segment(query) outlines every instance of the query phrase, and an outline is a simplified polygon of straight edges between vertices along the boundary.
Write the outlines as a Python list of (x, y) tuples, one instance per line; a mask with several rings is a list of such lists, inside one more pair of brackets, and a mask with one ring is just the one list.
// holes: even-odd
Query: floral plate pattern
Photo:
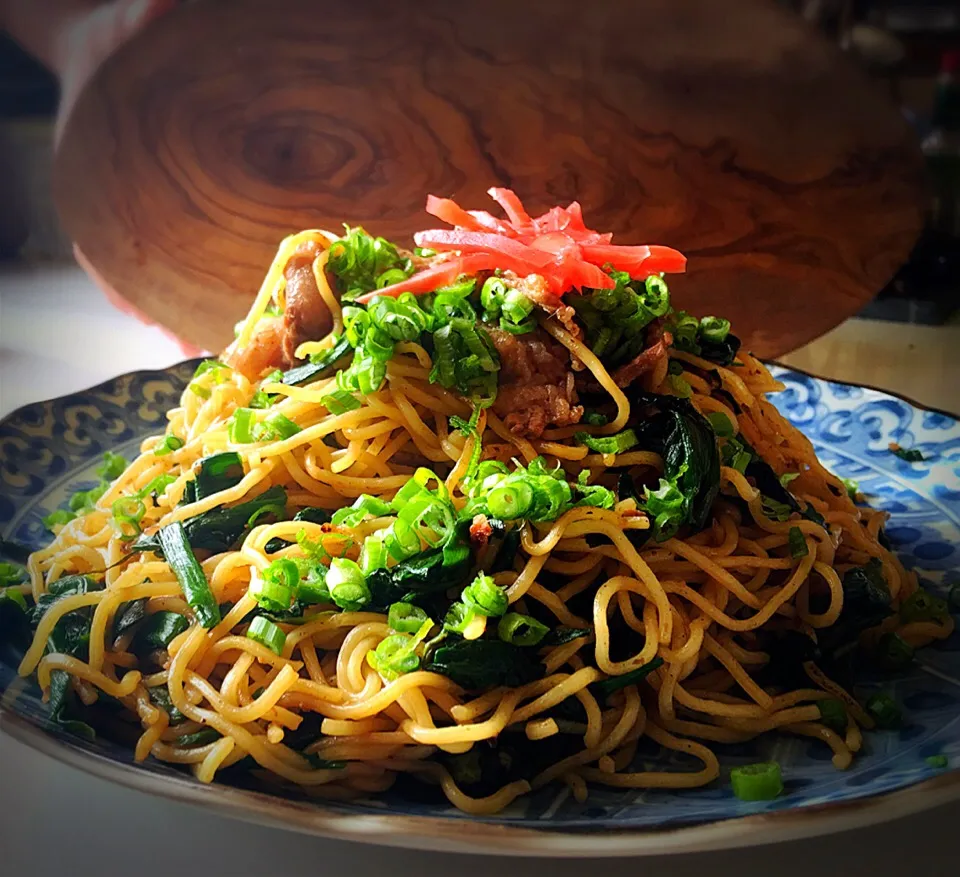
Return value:
[[(914, 667), (894, 679), (864, 679), (856, 694), (891, 691), (903, 705), (907, 721), (899, 731), (871, 732), (852, 768), (836, 772), (826, 746), (804, 739), (778, 735), (743, 744), (716, 747), (724, 770), (720, 780), (705, 788), (683, 792), (594, 788), (583, 806), (551, 787), (521, 800), (496, 817), (468, 817), (444, 803), (415, 801), (392, 793), (360, 803), (316, 803), (291, 790), (265, 792), (263, 787), (203, 786), (176, 768), (153, 761), (135, 766), (129, 748), (99, 737), (90, 744), (48, 724), (36, 684), (17, 678), (13, 659), (0, 651), (0, 718), (5, 729), (32, 746), (79, 767), (144, 790), (222, 810), (242, 818), (318, 833), (391, 844), (477, 852), (508, 852), (544, 855), (652, 853), (733, 846), (827, 832), (916, 811), (960, 794), (960, 632), (922, 652)], [(916, 569), (930, 589), (943, 595), (960, 577), (960, 421), (949, 415), (927, 410), (877, 390), (831, 382), (774, 365), (773, 372), (787, 388), (772, 399), (785, 416), (810, 437), (822, 462), (841, 476), (857, 479), (871, 504), (892, 514), (886, 533), (908, 568)], [(50, 538), (40, 520), (73, 493), (96, 484), (94, 469), (106, 449), (132, 457), (144, 437), (164, 430), (164, 416), (193, 374), (195, 361), (164, 370), (124, 375), (85, 392), (23, 407), (0, 423), (0, 536), (35, 549)], [(785, 793), (773, 802), (744, 803), (732, 796), (727, 778), (731, 767), (760, 760), (777, 760), (784, 770)], [(686, 768), (686, 756), (651, 749), (638, 753), (637, 769)], [(891, 442), (922, 451), (923, 462), (904, 462), (888, 450)], [(948, 768), (933, 766), (927, 758), (945, 755)]]

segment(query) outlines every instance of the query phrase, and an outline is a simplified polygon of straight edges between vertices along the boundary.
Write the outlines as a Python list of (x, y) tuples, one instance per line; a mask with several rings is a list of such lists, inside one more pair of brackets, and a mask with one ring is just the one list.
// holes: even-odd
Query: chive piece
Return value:
[(171, 434), (164, 436), (162, 441), (155, 448), (153, 452), (155, 456), (164, 456), (182, 448), (185, 442), (177, 436)]
[(532, 617), (512, 612), (503, 616), (498, 625), (497, 632), (500, 639), (513, 645), (522, 646), (533, 646), (538, 644), (546, 635), (549, 631), (548, 627)]
[(846, 707), (843, 702), (838, 699), (832, 698), (828, 698), (817, 701), (817, 705), (820, 713), (820, 720), (822, 724), (839, 734), (845, 733), (848, 724)]
[(105, 481), (112, 482), (122, 474), (126, 468), (127, 462), (125, 458), (118, 454), (109, 451), (104, 454), (103, 462), (96, 470), (96, 474)]
[(257, 440), (284, 440), (289, 438), (301, 431), (301, 427), (284, 415), (278, 412), (265, 418), (258, 428), (253, 429)]
[(286, 639), (286, 635), (280, 627), (265, 617), (258, 615), (252, 619), (246, 634), (247, 638), (259, 643), (278, 655), (282, 654)]
[(947, 756), (942, 754), (931, 756), (925, 759), (926, 764), (933, 768), (944, 769), (949, 766), (949, 760)]
[(664, 664), (663, 659), (658, 656), (640, 667), (617, 676), (611, 677), (596, 684), (596, 689), (605, 697), (629, 685), (635, 684)]
[(713, 316), (705, 316), (700, 321), (699, 329), (701, 337), (707, 341), (715, 343), (720, 343), (724, 342), (729, 334), (731, 326), (730, 321), (724, 318), (720, 318)]
[(859, 491), (859, 483), (856, 479), (840, 478), (840, 480), (844, 487), (850, 499), (855, 502)]
[(717, 436), (723, 438), (728, 438), (734, 436), (734, 426), (727, 415), (722, 412), (712, 412), (707, 415), (707, 418)]
[(26, 600), (23, 594), (14, 587), (0, 588), (0, 605), (5, 601), (9, 601), (17, 605), (20, 610), (24, 613), (28, 613), (28, 608)]
[(4, 587), (21, 584), (27, 580), (27, 573), (24, 567), (17, 564), (6, 562), (0, 562), (0, 587)]
[(137, 634), (138, 638), (142, 638), (147, 644), (154, 648), (166, 648), (173, 639), (189, 627), (189, 622), (183, 615), (170, 611), (159, 611), (147, 617)]
[(320, 398), (320, 403), (327, 408), (330, 413), (334, 415), (339, 415), (361, 408), (361, 402), (352, 394), (342, 390), (338, 390), (330, 394), (326, 395)]
[(270, 612), (284, 612), (289, 610), (300, 582), (300, 572), (296, 563), (291, 558), (278, 558), (261, 572), (259, 578), (252, 582), (249, 591), (261, 607)]
[(779, 477), (779, 481), (782, 487), (786, 487), (793, 481), (801, 476), (799, 472), (786, 472)]
[(604, 426), (609, 422), (609, 418), (603, 414), (595, 411), (591, 411), (584, 414), (581, 421), (585, 424), (595, 426)]
[(602, 437), (596, 437), (583, 432), (577, 432), (574, 437), (578, 443), (597, 453), (604, 454), (617, 454), (622, 453), (638, 445), (639, 439), (633, 429), (626, 429), (612, 436)]
[(879, 729), (893, 729), (899, 727), (902, 722), (902, 713), (896, 701), (888, 695), (883, 693), (879, 693), (870, 697), (866, 703), (866, 711), (874, 720)]
[(191, 734), (182, 735), (176, 739), (176, 746), (183, 748), (204, 746), (215, 742), (221, 738), (221, 734), (213, 728), (204, 728)]
[(797, 526), (793, 526), (789, 529), (788, 540), (791, 556), (796, 559), (804, 557), (809, 554), (809, 549), (808, 544), (801, 530)]
[(326, 576), (326, 584), (334, 603), (345, 611), (358, 611), (370, 602), (371, 596), (369, 588), (366, 583), (366, 578), (357, 563), (345, 558), (333, 558)]
[(388, 612), (388, 623), (391, 628), (399, 633), (414, 633), (419, 631), (424, 622), (428, 620), (428, 615), (422, 608), (406, 602), (397, 602), (390, 605)]
[(158, 536), (165, 558), (176, 576), (188, 604), (193, 610), (200, 624), (206, 629), (210, 629), (220, 622), (221, 618), (218, 606), (205, 575), (192, 550), (182, 523), (176, 522), (160, 529)]
[(229, 427), (229, 440), (234, 443), (239, 444), (248, 444), (256, 441), (254, 434), (253, 428), (255, 424), (254, 411), (250, 408), (238, 408), (235, 411)]
[(472, 622), (476, 614), (472, 608), (461, 602), (454, 602), (449, 608), (442, 624), (444, 630), (456, 633), (462, 634)]
[(914, 649), (895, 632), (887, 632), (881, 636), (877, 644), (877, 659), (880, 666), (884, 669), (891, 671), (895, 671), (903, 669), (913, 662), (914, 654)]
[(478, 613), (486, 617), (499, 617), (505, 614), (510, 604), (506, 593), (503, 589), (496, 585), (490, 576), (480, 573), (471, 584), (466, 587), (462, 594), (463, 603)]
[(781, 794), (784, 789), (780, 766), (775, 762), (765, 762), (738, 767), (731, 770), (731, 784), (736, 797), (744, 801), (761, 801), (772, 800)]
[(417, 670), (420, 665), (420, 658), (414, 651), (420, 640), (408, 634), (398, 633), (389, 636), (380, 642), (375, 650), (370, 650), (367, 654), (367, 662), (386, 679), (391, 681), (405, 673)]
[(899, 612), (902, 620), (906, 623), (922, 621), (932, 621), (944, 624), (949, 618), (950, 614), (947, 602), (941, 598), (931, 594), (921, 588), (916, 591), (901, 604)]
[(50, 514), (42, 518), (42, 522), (45, 528), (53, 532), (53, 527), (63, 525), (75, 519), (77, 515), (64, 509), (58, 509)]
[(142, 531), (141, 522), (146, 512), (146, 508), (144, 504), (139, 498), (131, 496), (117, 498), (112, 504), (111, 509), (113, 519), (120, 533), (121, 541), (130, 541), (136, 538)]
[(794, 510), (790, 505), (778, 501), (766, 496), (762, 496), (762, 512), (770, 519), (780, 522), (788, 521)]

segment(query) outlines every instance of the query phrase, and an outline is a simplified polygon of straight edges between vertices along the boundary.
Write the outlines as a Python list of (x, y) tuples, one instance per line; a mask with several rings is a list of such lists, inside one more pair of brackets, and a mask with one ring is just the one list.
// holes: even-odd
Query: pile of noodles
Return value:
[[(110, 514), (117, 499), (138, 493), (162, 474), (173, 478), (139, 522), (145, 532), (284, 486), (290, 519), (298, 508), (340, 509), (364, 494), (390, 499), (423, 464), (443, 478), (455, 504), (476, 440), (488, 455), (525, 464), (541, 455), (563, 467), (572, 483), (584, 469), (594, 484), (612, 469), (657, 475), (664, 463), (655, 452), (630, 450), (618, 455), (595, 453), (573, 439), (574, 427), (549, 430), (539, 439), (518, 438), (490, 409), (478, 416), (476, 434), (450, 428), (450, 417), (470, 418), (471, 404), (430, 380), (430, 354), (416, 342), (398, 343), (383, 385), (356, 409), (333, 415), (319, 400), (337, 388), (333, 377), (294, 387), (271, 378), (253, 384), (237, 371), (217, 368), (199, 376), (168, 416), (174, 448), (157, 456), (166, 437), (151, 437), (90, 512), (63, 525), (50, 545), (29, 557), (26, 594), (38, 602), (53, 582), (72, 573), (104, 577), (104, 588), (61, 598), (43, 615), (20, 668), (47, 689), (56, 670), (67, 672), (75, 695), (87, 706), (108, 694), (139, 730), (135, 757), (188, 765), (205, 783), (249, 755), (255, 769), (323, 796), (365, 796), (386, 790), (403, 774), (439, 785), (454, 806), (473, 814), (493, 814), (524, 794), (558, 780), (582, 801), (589, 782), (624, 788), (688, 788), (706, 785), (720, 775), (715, 744), (745, 741), (770, 732), (815, 738), (831, 749), (837, 768), (850, 766), (873, 720), (854, 699), (807, 660), (802, 680), (789, 689), (760, 683), (768, 658), (757, 632), (790, 628), (815, 637), (841, 616), (844, 572), (877, 559), (895, 608), (918, 588), (917, 580), (879, 540), (885, 515), (854, 503), (838, 479), (819, 463), (810, 444), (764, 397), (781, 388), (761, 362), (743, 353), (728, 367), (674, 349), (643, 381), (647, 391), (670, 395), (677, 375), (691, 387), (693, 408), (705, 415), (721, 411), (776, 474), (797, 473), (788, 490), (823, 516), (826, 525), (794, 515), (787, 521), (768, 517), (758, 489), (736, 468), (721, 467), (721, 489), (705, 529), (685, 538), (630, 540), (651, 523), (630, 498), (609, 509), (575, 506), (550, 523), (525, 524), (513, 563), (493, 577), (519, 613), (538, 605), (560, 628), (584, 630), (569, 642), (537, 649), (544, 675), (523, 686), (467, 691), (442, 674), (420, 669), (387, 679), (374, 669), (367, 656), (390, 632), (384, 613), (311, 606), (297, 623), (277, 623), (287, 635), (280, 655), (244, 634), (257, 599), (248, 591), (252, 580), (279, 556), (302, 556), (297, 538), (320, 544), (330, 555), (356, 558), (363, 539), (388, 523), (377, 517), (351, 527), (261, 517), (236, 549), (201, 559), (201, 566), (224, 617), (209, 630), (195, 621), (172, 567), (152, 552), (134, 553)], [(452, 776), (446, 759), (491, 741), (518, 739), (540, 747), (562, 738), (576, 743), (534, 775), (472, 797)], [(168, 644), (165, 665), (141, 669), (127, 634), (112, 635), (119, 609), (143, 599), (146, 614), (173, 610), (192, 622)], [(259, 391), (278, 397), (272, 407), (301, 428), (293, 436), (240, 446), (230, 443), (229, 420)], [(556, 321), (543, 315), (540, 325), (588, 371), (616, 404), (612, 420), (592, 433), (610, 436), (633, 422), (629, 402), (595, 355)], [(229, 449), (241, 452), (245, 473), (238, 484), (195, 502), (180, 504), (198, 460)], [(331, 238), (309, 231), (285, 242), (239, 335), (242, 347), (271, 301), (283, 300), (283, 267), (297, 243), (312, 239), (324, 250)], [(48, 650), (47, 638), (65, 615), (86, 608), (91, 615), (87, 660)], [(865, 638), (895, 629), (914, 647), (950, 634), (949, 621), (903, 623), (893, 614)], [(635, 753), (643, 742), (690, 756), (677, 771), (635, 771)], [(299, 356), (325, 351), (342, 328), (340, 306), (323, 276), (323, 253), (315, 276), (334, 318), (332, 336), (304, 344)], [(601, 698), (594, 683), (652, 664), (646, 677)], [(818, 702), (830, 698), (846, 704), (846, 729), (823, 723)], [(286, 743), (311, 717), (321, 720), (315, 738), (295, 748)], [(630, 629), (642, 647), (631, 655), (616, 647), (617, 632)], [(790, 529), (799, 529), (808, 550), (800, 556), (790, 549)], [(278, 555), (265, 548), (276, 539), (286, 540)], [(198, 746), (195, 733), (214, 729)]]

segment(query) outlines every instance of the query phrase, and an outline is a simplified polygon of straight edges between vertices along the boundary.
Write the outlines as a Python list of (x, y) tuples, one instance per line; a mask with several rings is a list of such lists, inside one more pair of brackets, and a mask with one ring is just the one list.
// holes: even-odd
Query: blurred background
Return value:
[[(960, 5), (952, 0), (779, 0), (819, 28), (862, 66), (894, 100), (914, 129), (925, 155), (929, 188), (928, 223), (907, 264), (863, 311), (862, 316), (881, 320), (938, 325), (957, 319), (960, 282), (960, 27)], [(5, 207), (0, 216), (0, 259), (36, 261), (72, 260), (70, 243), (57, 220), (51, 196), (52, 133), (58, 97), (57, 80), (6, 35), (0, 36), (0, 198)]]

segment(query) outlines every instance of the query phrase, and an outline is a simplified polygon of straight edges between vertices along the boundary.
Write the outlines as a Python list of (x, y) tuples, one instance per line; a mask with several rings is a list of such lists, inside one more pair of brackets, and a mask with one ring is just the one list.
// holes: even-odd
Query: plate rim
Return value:
[[(248, 822), (319, 837), (370, 843), (378, 846), (487, 855), (596, 857), (643, 856), (701, 852), (770, 844), (838, 833), (913, 815), (960, 799), (960, 768), (898, 789), (849, 801), (839, 801), (667, 828), (555, 829), (479, 820), (449, 820), (439, 817), (391, 812), (347, 814), (326, 808), (322, 801), (302, 802), (275, 795), (223, 785), (198, 783), (192, 777), (152, 773), (114, 760), (47, 731), (0, 703), (0, 730), (44, 756), (120, 786)], [(116, 381), (141, 375), (167, 375), (197, 360), (193, 357), (161, 368), (136, 370), (117, 375), (86, 389), (27, 403), (5, 414), (0, 422), (10, 421), (31, 407), (104, 390)], [(960, 421), (960, 415), (918, 402), (900, 393), (875, 386), (825, 377), (775, 359), (764, 363), (826, 383), (866, 389), (901, 400), (917, 410), (933, 412)]]

